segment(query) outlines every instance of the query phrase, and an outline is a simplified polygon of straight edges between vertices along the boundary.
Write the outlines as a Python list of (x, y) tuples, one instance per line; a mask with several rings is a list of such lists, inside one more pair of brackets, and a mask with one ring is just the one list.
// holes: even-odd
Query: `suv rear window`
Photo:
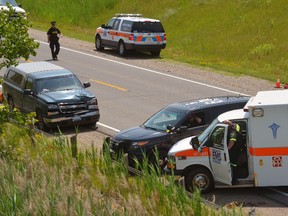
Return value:
[(150, 32), (164, 33), (164, 29), (161, 23), (159, 22), (150, 22), (146, 21), (148, 22), (134, 22), (132, 27), (132, 31), (130, 32), (145, 33), (152, 33)]
[(132, 21), (124, 20), (123, 21), (121, 27), (121, 29), (119, 30), (127, 32), (131, 32), (131, 30), (133, 22)]

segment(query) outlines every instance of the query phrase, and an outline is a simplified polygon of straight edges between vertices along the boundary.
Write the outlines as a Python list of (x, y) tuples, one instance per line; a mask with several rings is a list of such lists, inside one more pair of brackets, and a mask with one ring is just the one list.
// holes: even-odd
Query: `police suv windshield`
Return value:
[(216, 125), (220, 123), (217, 117), (216, 119), (214, 119), (212, 123), (198, 136), (198, 138), (200, 145), (206, 140), (213, 129)]
[(164, 108), (154, 115), (143, 124), (144, 126), (144, 127), (148, 128), (162, 131), (166, 131), (167, 130), (167, 126), (174, 127), (182, 120), (185, 115), (185, 113), (184, 112), (180, 112), (177, 110), (170, 109), (168, 108)]

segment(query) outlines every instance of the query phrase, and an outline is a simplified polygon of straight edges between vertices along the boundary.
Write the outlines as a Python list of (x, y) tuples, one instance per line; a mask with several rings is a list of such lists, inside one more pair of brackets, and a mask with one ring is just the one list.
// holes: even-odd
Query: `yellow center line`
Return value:
[(115, 88), (122, 91), (129, 91), (127, 89), (117, 86), (104, 82), (97, 80), (95, 80), (91, 79), (91, 81), (104, 85), (114, 88)]

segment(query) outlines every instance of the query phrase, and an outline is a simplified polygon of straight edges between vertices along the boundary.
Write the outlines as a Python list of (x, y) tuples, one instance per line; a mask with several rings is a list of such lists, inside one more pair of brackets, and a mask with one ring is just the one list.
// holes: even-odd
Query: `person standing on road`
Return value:
[(52, 25), (49, 30), (48, 29), (47, 36), (48, 42), (50, 47), (53, 60), (58, 60), (57, 54), (58, 56), (60, 49), (59, 37), (62, 37), (61, 31), (56, 27), (56, 22), (54, 21), (52, 21), (51, 24)]

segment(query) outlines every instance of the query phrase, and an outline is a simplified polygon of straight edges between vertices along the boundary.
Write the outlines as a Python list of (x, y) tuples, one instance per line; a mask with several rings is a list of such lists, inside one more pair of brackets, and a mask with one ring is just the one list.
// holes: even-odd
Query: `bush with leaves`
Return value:
[(29, 23), (27, 19), (23, 15), (19, 14), (19, 16), (14, 17), (15, 11), (10, 4), (7, 4), (9, 10), (0, 10), (0, 68), (7, 67), (13, 65), (17, 65), (19, 60), (22, 56), (26, 61), (30, 55), (36, 56), (36, 52), (35, 49), (39, 48), (39, 43), (34, 41), (34, 39), (29, 37), (28, 31)]

